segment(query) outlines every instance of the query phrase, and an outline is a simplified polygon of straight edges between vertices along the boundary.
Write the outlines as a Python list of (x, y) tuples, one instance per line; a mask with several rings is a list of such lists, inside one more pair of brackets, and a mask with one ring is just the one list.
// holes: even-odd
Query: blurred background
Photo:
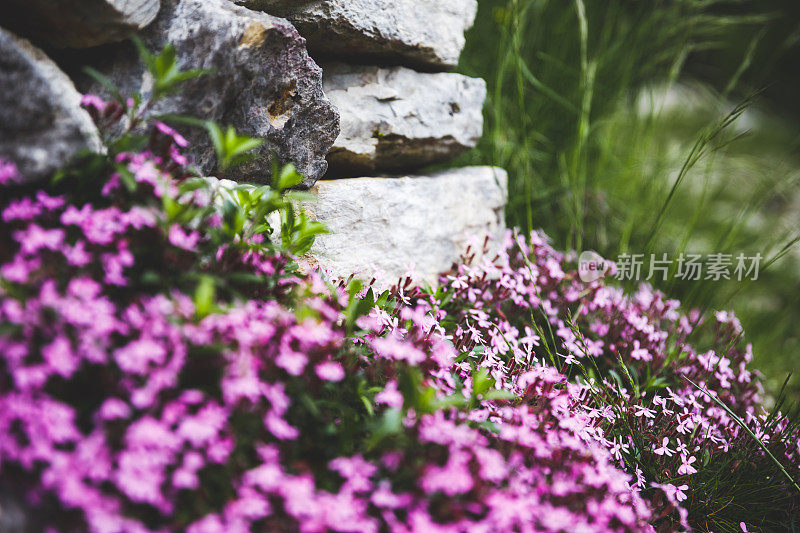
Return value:
[(800, 398), (800, 205), (800, 1), (792, 0), (482, 0), (459, 71), (488, 80), (485, 134), (480, 147), (454, 164), (492, 164), (506, 168), (511, 178), (507, 222), (524, 230), (543, 229), (560, 249), (593, 250), (613, 260), (621, 253), (664, 254), (675, 260), (682, 253), (763, 255), (757, 281), (679, 281), (672, 275), (654, 285), (683, 302), (684, 309), (735, 310), (755, 351), (755, 367), (765, 375), (768, 392), (776, 395), (790, 372), (790, 396)]

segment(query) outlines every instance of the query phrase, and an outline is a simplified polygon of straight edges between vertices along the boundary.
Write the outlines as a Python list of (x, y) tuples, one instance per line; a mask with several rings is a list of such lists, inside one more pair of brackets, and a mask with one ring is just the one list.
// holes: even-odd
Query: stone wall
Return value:
[[(79, 65), (88, 62), (126, 92), (148, 91), (151, 86), (132, 45), (124, 40), (135, 32), (151, 50), (172, 42), (181, 68), (210, 68), (210, 74), (186, 84), (183, 91), (159, 102), (152, 112), (182, 114), (214, 120), (265, 140), (259, 157), (232, 177), (240, 181), (268, 182), (275, 157), (279, 164), (294, 163), (319, 199), (310, 210), (334, 232), (320, 238), (312, 252), (313, 260), (342, 278), (356, 271), (364, 278), (379, 272), (394, 280), (413, 264), (419, 278), (431, 281), (460, 257), (471, 235), (502, 233), (507, 180), (503, 171), (485, 166), (429, 173), (424, 167), (445, 162), (476, 145), (482, 133), (482, 108), (486, 93), (484, 81), (452, 73), (477, 10), (475, 0), (11, 0), (0, 5), (0, 157), (15, 161), (31, 181), (44, 178), (80, 150), (102, 150), (96, 129), (79, 105), (80, 92), (105, 92), (103, 87), (81, 75)], [(217, 167), (209, 141), (202, 131), (188, 130), (194, 161), (201, 172), (212, 175)]]

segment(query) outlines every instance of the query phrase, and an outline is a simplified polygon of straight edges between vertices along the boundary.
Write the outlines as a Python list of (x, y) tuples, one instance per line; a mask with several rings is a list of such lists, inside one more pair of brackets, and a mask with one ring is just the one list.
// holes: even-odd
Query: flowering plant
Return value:
[[(566, 258), (535, 233), (526, 240), (508, 233), (496, 256), (468, 256), (433, 289), (414, 288), (406, 281), (380, 294), (356, 281), (335, 285), (318, 272), (299, 273), (292, 257), (307, 250), (320, 228), (294, 207), (304, 196), (286, 189), (298, 181), (290, 167), (270, 186), (233, 185), (197, 177), (181, 151), (186, 142), (176, 130), (146, 116), (146, 97), (110, 102), (89, 96), (84, 101), (109, 133), (109, 154), (86, 156), (46, 187), (18, 186), (13, 164), (0, 161), (0, 478), (31, 508), (30, 530), (114, 532), (381, 531), (635, 531), (780, 527), (797, 517), (800, 435), (791, 418), (760, 413), (757, 378), (746, 369), (751, 356), (734, 316), (722, 313), (707, 322), (646, 287), (631, 297), (599, 281), (582, 284)], [(235, 165), (253, 142), (213, 127), (219, 159)]]

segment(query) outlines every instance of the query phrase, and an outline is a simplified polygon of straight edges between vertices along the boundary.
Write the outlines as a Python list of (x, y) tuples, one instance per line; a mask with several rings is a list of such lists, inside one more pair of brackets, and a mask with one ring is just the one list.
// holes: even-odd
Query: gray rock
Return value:
[(6, 0), (0, 8), (0, 16), (5, 26), (22, 33), (34, 40), (55, 47), (67, 47), (84, 48), (122, 40), (145, 27), (155, 19), (160, 7), (160, 0)]
[[(165, 0), (157, 20), (140, 35), (149, 49), (159, 51), (166, 41), (175, 46), (179, 64), (182, 69), (198, 68), (211, 69), (211, 73), (185, 83), (177, 93), (158, 102), (152, 112), (177, 114), (213, 120), (223, 125), (232, 125), (241, 133), (265, 139), (256, 160), (225, 176), (240, 181), (266, 182), (271, 175), (273, 153), (281, 165), (292, 161), (305, 178), (304, 185), (310, 186), (327, 171), (326, 155), (339, 131), (338, 114), (322, 92), (322, 70), (308, 57), (304, 40), (290, 23), (285, 20), (233, 5), (227, 0)], [(149, 90), (151, 81), (129, 45), (119, 45), (111, 61), (98, 67), (127, 94)], [(206, 132), (196, 129), (187, 133), (198, 168), (208, 174), (215, 173), (216, 160)], [(92, 89), (102, 90), (95, 84)]]
[(3, 483), (0, 486), (0, 532), (5, 533), (23, 533), (33, 530), (32, 521), (29, 516), (30, 511), (26, 509), (23, 503), (21, 495), (15, 492), (9, 484)]
[(386, 170), (407, 170), (450, 159), (475, 146), (482, 135), (482, 108), (486, 93), (485, 81), (451, 73), (421, 73), (402, 67), (386, 68), (333, 64), (323, 66), (323, 87), (326, 95), (339, 110), (342, 129), (328, 156), (329, 174), (337, 177), (368, 174)]
[(14, 162), (23, 178), (30, 181), (48, 178), (78, 152), (85, 149), (98, 150), (102, 148), (98, 133), (88, 113), (80, 107), (81, 97), (68, 77), (41, 51), (25, 40), (0, 28), (0, 158)]
[(314, 217), (327, 225), (331, 233), (319, 237), (312, 249), (310, 264), (318, 264), (336, 277), (345, 278), (353, 273), (366, 280), (377, 274), (380, 279), (379, 286), (386, 287), (408, 272), (410, 265), (414, 264), (415, 280), (434, 283), (439, 273), (447, 271), (466, 249), (471, 236), (481, 240), (485, 233), (499, 240), (504, 230), (504, 207), (507, 197), (507, 177), (505, 171), (491, 167), (468, 167), (440, 172), (426, 176), (411, 176), (392, 178), (357, 178), (319, 181), (314, 189), (318, 196), (317, 203), (308, 206)]
[(288, 18), (308, 40), (310, 49), (315, 58), (351, 56), (376, 59), (436, 70), (454, 68), (465, 43), (464, 33), (473, 23), (477, 10), (477, 0), (231, 0), (238, 4)]

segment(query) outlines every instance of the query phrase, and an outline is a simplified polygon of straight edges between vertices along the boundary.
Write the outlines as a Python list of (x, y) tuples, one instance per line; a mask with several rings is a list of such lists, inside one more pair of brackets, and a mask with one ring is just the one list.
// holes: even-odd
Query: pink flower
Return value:
[(116, 398), (109, 398), (101, 405), (99, 412), (101, 419), (106, 420), (110, 420), (126, 418), (130, 415), (130, 409), (124, 401)]
[(195, 251), (200, 238), (200, 234), (194, 231), (187, 233), (177, 224), (173, 224), (170, 228), (168, 237), (171, 244), (179, 248), (190, 251)]
[(405, 342), (392, 335), (388, 337), (376, 339), (372, 341), (372, 345), (376, 353), (382, 357), (401, 361), (405, 361), (409, 364), (416, 365), (424, 361), (426, 357), (424, 353), (409, 342)]
[(101, 113), (105, 111), (107, 104), (103, 99), (96, 95), (92, 94), (86, 94), (82, 96), (81, 102), (81, 106), (85, 108), (92, 108)]
[(133, 206), (129, 211), (121, 214), (121, 218), (124, 224), (137, 229), (141, 229), (145, 227), (155, 227), (157, 217), (153, 212), (145, 208), (138, 206)]
[(24, 259), (21, 255), (17, 255), (12, 262), (6, 263), (0, 266), (0, 275), (7, 280), (19, 283), (25, 283), (31, 278), (32, 274), (40, 268), (42, 263), (41, 259), (37, 257), (29, 260)]
[[(4, 222), (21, 221), (29, 221), (40, 215), (42, 212), (42, 206), (38, 203), (34, 203), (30, 198), (26, 197), (16, 200), (12, 200), (2, 212), (2, 218)], [(1, 167), (0, 172), (2, 172)]]
[(316, 373), (319, 378), (325, 380), (335, 382), (341, 381), (345, 377), (345, 373), (344, 369), (340, 363), (331, 361), (327, 361), (316, 365), (315, 370)]
[(37, 201), (45, 210), (52, 211), (60, 208), (64, 206), (66, 202), (64, 196), (60, 196), (54, 197), (50, 196), (42, 190), (36, 192), (36, 197)]
[(114, 352), (114, 358), (121, 369), (127, 372), (143, 375), (146, 374), (151, 363), (163, 364), (167, 353), (164, 346), (150, 339), (144, 338), (132, 342)]
[(57, 373), (63, 377), (70, 377), (75, 371), (79, 363), (77, 358), (73, 355), (69, 340), (63, 336), (59, 336), (51, 343), (43, 348), (42, 353), (45, 360), (52, 369)]
[(696, 462), (696, 458), (693, 456), (689, 456), (687, 459), (687, 456), (682, 454), (681, 459), (682, 463), (677, 472), (682, 475), (689, 475), (697, 472), (696, 468), (690, 465)]
[(289, 424), (281, 417), (271, 412), (267, 414), (265, 420), (266, 428), (277, 438), (283, 440), (293, 440), (298, 438), (300, 434), (298, 430)]
[(637, 480), (636, 483), (637, 488), (642, 489), (646, 486), (646, 480), (640, 467), (638, 466), (637, 465), (635, 472)]
[(686, 500), (687, 498), (685, 491), (688, 491), (689, 489), (688, 485), (684, 484), (675, 488), (676, 490), (675, 494), (676, 500), (680, 502)]
[(229, 414), (225, 409), (213, 403), (209, 403), (200, 410), (196, 416), (190, 416), (185, 418), (180, 424), (177, 430), (177, 434), (195, 446), (200, 446), (210, 441), (220, 433), (226, 424)]
[(12, 162), (7, 162), (0, 158), (0, 186), (4, 186), (9, 185), (19, 181), (20, 177), (18, 173), (16, 165)]
[(20, 243), (23, 253), (32, 255), (41, 249), (46, 249), (54, 251), (58, 251), (65, 237), (65, 231), (59, 228), (46, 230), (35, 224), (30, 224), (27, 229), (14, 232), (14, 238)]
[(631, 352), (631, 356), (634, 360), (645, 361), (652, 361), (652, 356), (648, 350), (640, 347), (640, 343), (638, 340), (634, 340), (633, 344), (634, 348)]
[(88, 265), (92, 260), (92, 256), (87, 252), (85, 241), (80, 240), (73, 246), (66, 246), (61, 250), (68, 263), (73, 266), (80, 267)]
[(429, 494), (440, 491), (449, 496), (454, 496), (465, 493), (472, 489), (474, 482), (468, 467), (469, 455), (464, 451), (451, 452), (451, 456), (444, 467), (440, 467), (433, 465), (428, 466), (421, 480), (421, 487)]
[[(101, 259), (104, 271), (104, 282), (110, 285), (125, 286), (127, 281), (123, 274), (125, 268), (133, 266), (134, 262), (134, 258), (132, 254), (129, 250), (123, 248), (117, 253), (102, 254)], [(120, 242), (121, 246), (125, 242)]]
[(171, 138), (179, 147), (186, 147), (190, 144), (184, 137), (175, 130), (167, 125), (161, 122), (156, 122), (155, 125), (157, 130)]
[(398, 390), (396, 381), (392, 380), (387, 383), (384, 389), (375, 396), (376, 403), (388, 405), (390, 407), (397, 409), (401, 408), (403, 405), (403, 396)]
[(287, 348), (282, 351), (275, 360), (276, 365), (282, 368), (291, 375), (298, 376), (302, 374), (307, 363), (308, 359), (306, 355)]
[(664, 436), (661, 447), (654, 449), (653, 452), (658, 455), (664, 456), (665, 455), (670, 457), (674, 455), (674, 451), (669, 448), (669, 438)]

